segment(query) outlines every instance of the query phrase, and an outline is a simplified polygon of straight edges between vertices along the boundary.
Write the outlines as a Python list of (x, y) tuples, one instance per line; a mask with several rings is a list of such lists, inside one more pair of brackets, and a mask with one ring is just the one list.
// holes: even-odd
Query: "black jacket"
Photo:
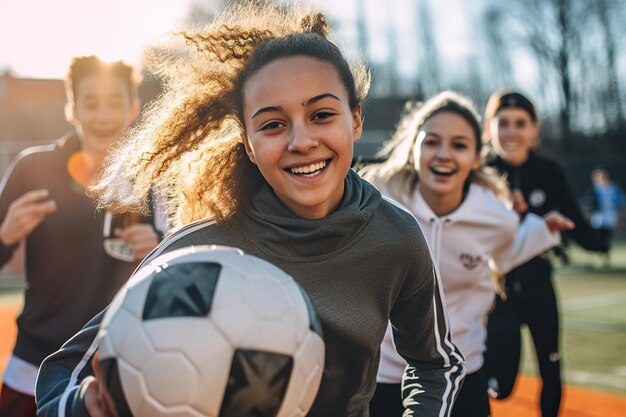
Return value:
[(587, 250), (605, 252), (607, 249), (605, 244), (597, 239), (594, 231), (580, 209), (576, 198), (565, 177), (563, 169), (555, 161), (531, 151), (526, 162), (520, 166), (512, 166), (500, 157), (496, 157), (489, 163), (501, 173), (505, 175), (511, 189), (520, 189), (529, 207), (529, 212), (542, 216), (553, 210), (557, 210), (575, 223), (575, 228), (567, 233), (580, 245)]
[[(132, 273), (137, 264), (117, 260), (106, 254), (103, 248), (103, 224), (104, 212), (96, 212), (95, 203), (69, 175), (67, 165), (69, 156), (81, 148), (78, 136), (69, 135), (49, 145), (29, 148), (19, 154), (8, 169), (0, 186), (0, 220), (5, 219), (10, 203), (27, 192), (36, 189), (48, 189), (50, 198), (56, 201), (57, 209), (40, 223), (25, 240), (25, 269), (26, 283), (23, 310), (17, 319), (18, 333), (13, 354), (38, 367), (45, 357), (55, 351), (97, 313), (108, 304), (116, 292)], [(0, 242), (0, 266), (9, 260), (16, 246), (7, 247)], [(152, 217), (143, 217), (140, 222), (153, 223)]]

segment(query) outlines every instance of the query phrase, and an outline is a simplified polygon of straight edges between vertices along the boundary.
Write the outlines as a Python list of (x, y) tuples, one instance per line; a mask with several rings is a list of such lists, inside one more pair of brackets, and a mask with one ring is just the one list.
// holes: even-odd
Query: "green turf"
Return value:
[[(571, 261), (569, 266), (559, 266), (556, 260), (555, 280), (560, 302), (562, 322), (562, 335), (563, 373), (566, 383), (626, 395), (626, 241), (616, 242), (612, 252), (610, 268), (606, 268), (599, 256), (584, 251), (573, 245), (569, 250)], [(526, 374), (537, 375), (537, 366), (529, 332), (524, 328), (523, 336), (524, 340), (522, 369)]]
[(0, 306), (8, 304), (14, 305), (17, 303), (22, 303), (22, 289), (20, 288), (8, 287), (10, 288), (0, 288)]

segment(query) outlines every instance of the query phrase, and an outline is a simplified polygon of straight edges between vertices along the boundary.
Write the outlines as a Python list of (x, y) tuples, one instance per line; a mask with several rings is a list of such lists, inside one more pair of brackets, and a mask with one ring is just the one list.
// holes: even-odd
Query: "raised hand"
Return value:
[(546, 223), (551, 232), (566, 230), (570, 230), (575, 227), (575, 223), (557, 211), (550, 211), (543, 216)]
[(57, 207), (55, 201), (49, 198), (49, 193), (47, 189), (38, 189), (26, 193), (12, 202), (9, 206), (7, 213), (0, 227), (0, 239), (4, 245), (9, 246), (16, 244), (24, 239), (44, 220), (45, 216), (55, 212)]
[(81, 385), (81, 397), (86, 410), (90, 417), (118, 417), (113, 402), (104, 385), (100, 383), (101, 377), (101, 372), (99, 366), (99, 355), (96, 351), (91, 361), (95, 376), (87, 376)]
[(135, 260), (141, 260), (151, 252), (158, 245), (158, 237), (152, 225), (143, 223), (135, 223), (122, 229), (115, 229), (115, 236), (121, 238), (131, 247)]
[(513, 189), (512, 191), (513, 205), (513, 209), (519, 214), (517, 215), (523, 216), (528, 210), (528, 206), (522, 193), (520, 189)]

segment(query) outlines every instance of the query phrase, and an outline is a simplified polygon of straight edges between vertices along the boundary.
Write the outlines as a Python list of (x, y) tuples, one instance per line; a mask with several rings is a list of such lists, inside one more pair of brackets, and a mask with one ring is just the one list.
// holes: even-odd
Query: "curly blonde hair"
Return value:
[(295, 56), (306, 56), (322, 60), (334, 66), (347, 91), (351, 108), (355, 109), (365, 97), (369, 88), (370, 74), (361, 62), (350, 66), (336, 45), (329, 40), (329, 25), (324, 15), (300, 4), (282, 7), (268, 1), (251, 1), (243, 4), (238, 3), (226, 9), (204, 27), (187, 29), (175, 34), (166, 46), (152, 48), (147, 54), (147, 67), (164, 81), (164, 92), (147, 110), (139, 123), (111, 153), (100, 181), (91, 191), (99, 198), (99, 205), (120, 210), (133, 209), (147, 209), (148, 193), (152, 190), (164, 200), (170, 227), (175, 228), (200, 219), (211, 218), (219, 222), (232, 218), (249, 200), (265, 181), (256, 166), (250, 162), (244, 148), (245, 130), (242, 114), (243, 104), (243, 90), (248, 79), (264, 66), (275, 60)]

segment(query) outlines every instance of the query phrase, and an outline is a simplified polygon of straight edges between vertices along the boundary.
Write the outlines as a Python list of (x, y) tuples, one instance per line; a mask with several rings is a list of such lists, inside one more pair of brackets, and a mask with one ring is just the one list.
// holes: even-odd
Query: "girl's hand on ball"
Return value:
[(92, 368), (93, 366), (95, 376), (89, 376), (83, 380), (81, 390), (81, 395), (86, 410), (90, 417), (118, 417), (114, 407), (112, 407), (112, 401), (108, 393), (103, 385), (99, 383), (100, 371), (98, 364), (99, 355), (97, 351), (92, 358)]
[(81, 395), (83, 399), (83, 403), (87, 412), (90, 417), (113, 417), (113, 415), (109, 413), (99, 392), (99, 382), (92, 376), (86, 378), (82, 385), (81, 390), (82, 391)]

